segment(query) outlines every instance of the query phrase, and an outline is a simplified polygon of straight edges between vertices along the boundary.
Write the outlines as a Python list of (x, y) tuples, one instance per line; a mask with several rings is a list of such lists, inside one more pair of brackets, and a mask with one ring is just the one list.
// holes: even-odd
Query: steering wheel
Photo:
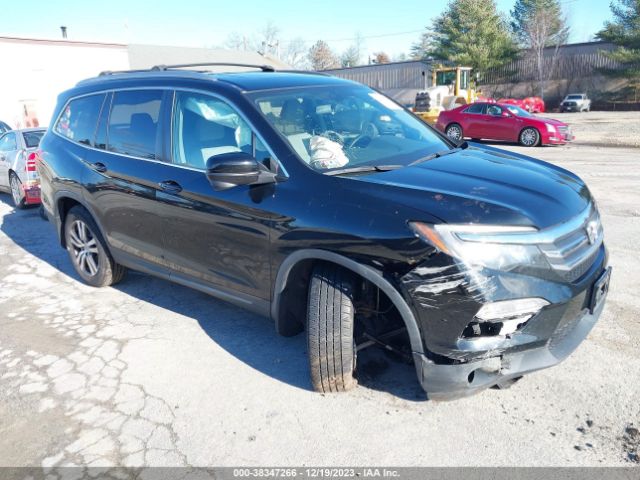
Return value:
[(330, 140), (331, 140), (340, 144), (340, 145), (344, 145), (345, 141), (344, 136), (337, 132), (333, 130), (327, 130), (322, 133), (322, 135)]
[(358, 144), (367, 139), (370, 141), (379, 135), (379, 130), (372, 122), (367, 122), (363, 124), (362, 132), (356, 137), (352, 140), (348, 146), (348, 148), (354, 148), (359, 146)]

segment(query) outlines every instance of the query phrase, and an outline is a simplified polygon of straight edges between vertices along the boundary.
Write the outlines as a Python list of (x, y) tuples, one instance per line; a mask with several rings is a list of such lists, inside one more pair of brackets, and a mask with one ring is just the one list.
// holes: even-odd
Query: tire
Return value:
[(14, 172), (10, 172), (10, 179), (11, 195), (13, 203), (16, 209), (22, 209), (26, 208), (25, 199), (21, 189), (22, 184), (20, 180)]
[(536, 128), (530, 127), (526, 127), (520, 132), (519, 137), (519, 141), (520, 145), (527, 147), (534, 147), (540, 145), (540, 134)]
[(445, 133), (450, 139), (458, 142), (463, 140), (463, 130), (460, 125), (456, 123), (452, 123), (445, 128)]
[(114, 261), (95, 222), (87, 210), (80, 206), (74, 206), (66, 215), (64, 227), (65, 244), (68, 254), (76, 272), (86, 284), (95, 287), (104, 287), (118, 283), (125, 275), (126, 269)]
[(311, 382), (314, 390), (318, 392), (341, 392), (351, 390), (357, 383), (354, 375), (356, 360), (356, 353), (354, 343), (354, 330), (353, 281), (350, 274), (337, 266), (329, 264), (319, 264), (312, 272), (309, 288), (307, 324), (307, 335)]

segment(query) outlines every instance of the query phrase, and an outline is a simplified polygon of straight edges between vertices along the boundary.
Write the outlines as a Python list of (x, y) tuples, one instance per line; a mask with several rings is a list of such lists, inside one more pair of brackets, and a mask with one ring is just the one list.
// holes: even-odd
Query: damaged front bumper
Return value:
[[(517, 378), (529, 373), (556, 365), (569, 356), (587, 336), (597, 321), (603, 310), (608, 290), (610, 267), (600, 276), (607, 282), (600, 288), (597, 281), (593, 291), (573, 299), (571, 303), (584, 305), (577, 315), (571, 313), (575, 309), (568, 305), (553, 332), (546, 341), (537, 343), (537, 347), (532, 348), (536, 343), (518, 345), (514, 344), (500, 355), (490, 356), (490, 352), (485, 353), (487, 357), (462, 363), (442, 364), (436, 363), (423, 354), (413, 354), (419, 381), (431, 400), (450, 400), (471, 395), (485, 388)], [(597, 299), (597, 303), (593, 304), (593, 298)]]

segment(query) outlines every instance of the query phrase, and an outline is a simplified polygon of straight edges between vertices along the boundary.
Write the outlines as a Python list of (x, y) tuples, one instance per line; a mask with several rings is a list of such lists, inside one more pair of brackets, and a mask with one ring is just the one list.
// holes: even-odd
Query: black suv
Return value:
[(312, 387), (321, 392), (345, 391), (356, 384), (356, 351), (371, 345), (383, 345), (389, 352), (413, 360), (420, 381), (430, 398), (443, 399), (463, 396), (493, 385), (506, 387), (526, 373), (554, 365), (569, 355), (586, 336), (602, 311), (610, 274), (598, 210), (584, 182), (568, 171), (525, 156), (475, 144), (455, 144), (384, 95), (359, 84), (321, 74), (276, 72), (267, 67), (233, 73), (212, 73), (175, 66), (135, 72), (111, 72), (84, 81), (60, 95), (51, 126), (41, 144), (42, 201), (79, 276), (88, 284), (101, 288), (120, 281), (128, 267), (200, 290), (272, 318), (279, 333), (290, 336), (306, 330)]

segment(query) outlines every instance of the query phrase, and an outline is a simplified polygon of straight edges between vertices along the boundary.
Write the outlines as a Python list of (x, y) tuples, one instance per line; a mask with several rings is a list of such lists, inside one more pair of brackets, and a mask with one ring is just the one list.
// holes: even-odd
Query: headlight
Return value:
[(547, 131), (551, 133), (555, 133), (556, 131), (556, 127), (554, 125), (547, 123), (545, 123), (547, 130)]
[(537, 245), (528, 242), (527, 236), (538, 231), (532, 227), (502, 226), (472, 225), (455, 225), (441, 224), (433, 225), (417, 222), (409, 222), (410, 226), (416, 235), (439, 250), (472, 266), (478, 266), (505, 271), (509, 271), (521, 266), (545, 268), (549, 268), (548, 262)]

